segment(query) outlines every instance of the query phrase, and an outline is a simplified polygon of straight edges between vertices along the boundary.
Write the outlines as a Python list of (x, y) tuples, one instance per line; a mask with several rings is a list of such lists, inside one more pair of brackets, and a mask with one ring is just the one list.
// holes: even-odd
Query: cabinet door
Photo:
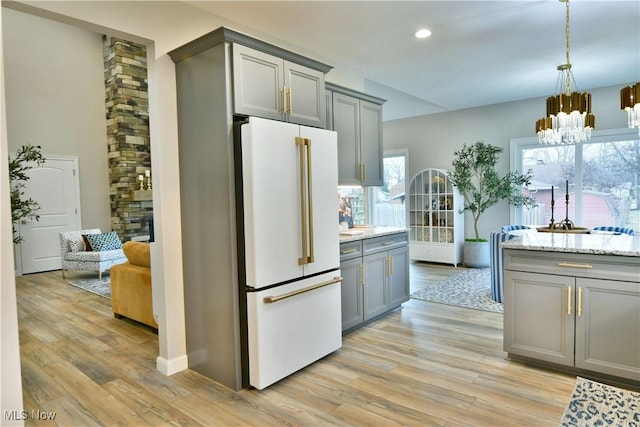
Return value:
[(358, 325), (364, 321), (362, 283), (363, 267), (362, 258), (360, 257), (344, 261), (340, 264), (341, 274), (343, 278), (342, 285), (342, 331), (350, 329)]
[(576, 333), (575, 366), (580, 368), (640, 381), (640, 283), (577, 278), (576, 282), (578, 289), (578, 310), (576, 314)]
[(340, 185), (360, 185), (360, 151), (359, 147), (360, 133), (359, 100), (349, 96), (333, 92), (333, 126), (338, 135), (338, 145), (339, 175), (338, 180)]
[(574, 297), (574, 278), (570, 277), (519, 272), (504, 270), (504, 350), (510, 353), (569, 366), (574, 366), (574, 314), (575, 310)]
[(288, 61), (284, 61), (284, 85), (287, 89), (287, 121), (294, 123), (316, 127), (325, 128), (326, 124), (325, 87), (324, 75), (322, 72), (305, 67)]
[(283, 94), (281, 90), (284, 86), (283, 82), (284, 74), (283, 67), (285, 62), (280, 58), (236, 44), (233, 44), (233, 85), (234, 109), (235, 113), (250, 116), (254, 116), (279, 120), (283, 120), (284, 116), (283, 109)]
[(374, 254), (363, 257), (364, 269), (364, 281), (363, 285), (364, 301), (364, 319), (365, 321), (374, 317), (387, 311), (389, 304), (388, 305), (387, 278), (386, 280), (388, 268), (387, 257), (386, 252)]
[(333, 92), (326, 89), (325, 94), (326, 119), (326, 130), (334, 130), (333, 117)]
[(363, 164), (362, 181), (362, 185), (373, 186), (383, 186), (383, 166), (382, 162), (383, 156), (382, 129), (382, 106), (377, 104), (360, 100), (360, 160)]
[(389, 302), (390, 308), (394, 308), (409, 300), (409, 292), (410, 288), (409, 277), (409, 250), (408, 245), (388, 252), (388, 258), (390, 265), (390, 274), (388, 277), (388, 286)]

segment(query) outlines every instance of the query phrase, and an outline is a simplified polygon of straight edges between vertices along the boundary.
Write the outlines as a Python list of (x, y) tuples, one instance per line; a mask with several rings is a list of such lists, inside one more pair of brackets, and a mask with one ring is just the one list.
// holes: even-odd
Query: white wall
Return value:
[[(430, 168), (450, 169), (454, 151), (460, 149), (463, 144), (472, 144), (479, 140), (504, 148), (498, 167), (505, 174), (509, 169), (510, 160), (509, 143), (511, 138), (535, 136), (535, 121), (544, 116), (546, 107), (544, 97), (516, 102), (493, 105), (489, 106), (384, 122), (383, 131), (384, 149), (409, 148), (409, 174), (411, 178), (423, 169)], [(627, 126), (627, 114), (619, 109), (619, 92), (621, 86), (588, 90), (592, 95), (592, 107), (596, 120), (596, 129), (623, 128)], [(499, 229), (503, 225), (510, 223), (509, 208), (507, 202), (501, 202), (485, 212), (480, 220), (479, 227), (480, 237), (488, 238), (490, 231)], [(473, 223), (470, 213), (465, 214), (465, 237), (473, 237)]]
[(105, 107), (104, 99), (105, 95), (102, 38), (99, 34), (68, 25), (5, 8), (3, 15), (3, 25), (5, 66), (7, 130), (9, 151), (13, 153), (24, 144), (40, 145), (44, 155), (78, 156), (79, 162), (79, 173), (81, 204), (81, 223), (83, 228), (100, 228), (104, 231), (111, 231)]

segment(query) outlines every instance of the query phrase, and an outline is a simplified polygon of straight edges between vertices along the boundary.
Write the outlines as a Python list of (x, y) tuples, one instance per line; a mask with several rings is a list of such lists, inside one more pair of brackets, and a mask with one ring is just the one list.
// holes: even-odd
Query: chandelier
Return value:
[(569, 0), (558, 0), (566, 4), (566, 22), (565, 26), (566, 56), (566, 63), (558, 66), (559, 75), (556, 85), (556, 92), (561, 92), (557, 95), (547, 98), (546, 105), (547, 116), (536, 121), (536, 131), (540, 144), (571, 144), (583, 142), (589, 140), (591, 136), (591, 132), (595, 125), (595, 117), (591, 112), (591, 95), (586, 92), (571, 92), (571, 84), (575, 79), (569, 57)]
[(621, 109), (628, 111), (628, 128), (640, 128), (640, 83), (636, 83), (632, 86), (625, 86), (620, 92)]

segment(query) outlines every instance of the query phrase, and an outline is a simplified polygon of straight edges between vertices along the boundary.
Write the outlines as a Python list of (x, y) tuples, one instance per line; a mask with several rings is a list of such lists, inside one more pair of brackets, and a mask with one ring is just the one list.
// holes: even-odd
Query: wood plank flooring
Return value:
[[(575, 384), (575, 376), (542, 370), (507, 360), (502, 348), (502, 315), (415, 300), (405, 303), (401, 309), (344, 337), (342, 348), (318, 362), (262, 391), (252, 390), (232, 391), (189, 369), (167, 378), (155, 369), (159, 337), (150, 329), (134, 322), (113, 317), (109, 300), (72, 287), (55, 271), (16, 278), (17, 288), (24, 402), (27, 412), (55, 413), (54, 421), (27, 418), (26, 426), (318, 426), (557, 426)], [(450, 266), (412, 263), (412, 291), (438, 281), (459, 270)]]

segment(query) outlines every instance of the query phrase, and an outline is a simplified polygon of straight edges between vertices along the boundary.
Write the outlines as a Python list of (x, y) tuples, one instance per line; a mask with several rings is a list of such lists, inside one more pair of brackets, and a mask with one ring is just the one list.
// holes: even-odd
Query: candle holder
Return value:
[(568, 210), (569, 200), (568, 187), (568, 183), (567, 186), (567, 191), (565, 199), (565, 219), (558, 224), (558, 228), (565, 230), (573, 230), (575, 227), (574, 223), (568, 219)]

